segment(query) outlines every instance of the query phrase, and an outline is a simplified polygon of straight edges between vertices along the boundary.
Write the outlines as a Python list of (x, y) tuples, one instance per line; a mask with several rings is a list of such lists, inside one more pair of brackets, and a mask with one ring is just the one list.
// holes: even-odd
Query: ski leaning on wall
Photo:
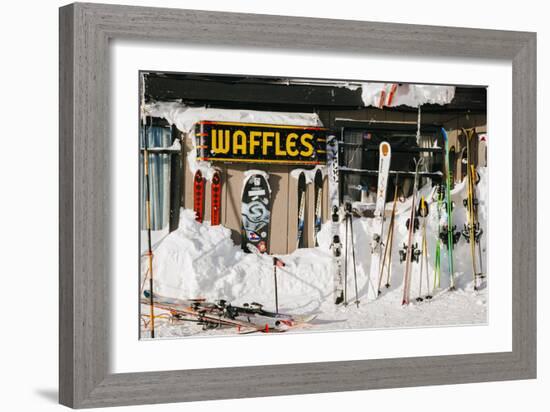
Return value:
[(314, 182), (314, 210), (313, 229), (314, 243), (315, 247), (319, 246), (317, 236), (321, 229), (322, 223), (322, 212), (323, 190), (323, 175), (320, 169), (317, 169), (315, 173)]
[(329, 204), (331, 211), (335, 206), (340, 209), (339, 190), (339, 150), (337, 138), (334, 136), (329, 136), (327, 143), (327, 155), (328, 177)]
[(458, 238), (455, 234), (456, 226), (453, 226), (452, 216), (453, 208), (453, 204), (451, 196), (451, 184), (450, 155), (448, 136), (446, 131), (443, 127), (442, 130), (445, 146), (445, 169), (446, 183), (445, 187), (446, 215), (447, 218), (446, 225), (443, 226), (441, 235), (443, 241), (447, 247), (448, 267), (450, 279), (450, 290), (456, 290), (455, 281), (454, 262), (453, 253), (454, 245), (458, 240), (460, 236), (458, 232)]
[[(464, 199), (464, 205), (467, 210), (467, 222), (464, 226), (462, 234), (469, 244), (471, 253), (472, 262), (474, 290), (478, 290), (479, 282), (483, 276), (482, 271), (482, 266), (480, 244), (480, 238), (482, 234), (478, 219), (478, 200), (475, 191), (476, 180), (477, 175), (471, 154), (472, 144), (472, 140), (476, 134), (473, 129), (467, 131), (463, 129), (462, 131), (466, 138), (467, 148), (467, 182), (468, 186), (467, 195), (467, 199)], [(479, 251), (479, 268), (477, 263), (476, 249)]]
[(377, 275), (379, 277), (382, 242), (383, 226), (385, 210), (387, 182), (391, 160), (391, 146), (386, 142), (382, 142), (379, 147), (379, 159), (378, 182), (378, 186), (376, 198), (376, 205), (374, 215), (373, 230), (373, 234), (371, 242), (371, 254), (370, 279), (376, 279)]
[(334, 136), (330, 136), (327, 140), (327, 155), (329, 204), (331, 212), (332, 232), (331, 248), (333, 255), (334, 300), (336, 305), (344, 304), (344, 282), (342, 270), (342, 246), (339, 234), (340, 218), (339, 211), (340, 207), (339, 194), (339, 154), (338, 139)]
[(202, 223), (204, 218), (204, 209), (205, 181), (201, 171), (197, 170), (194, 175), (193, 194), (193, 199), (194, 209), (196, 221)]
[(400, 253), (401, 260), (405, 262), (405, 268), (403, 284), (403, 292), (402, 305), (408, 305), (410, 301), (410, 289), (412, 273), (412, 265), (414, 261), (418, 261), (419, 250), (418, 249), (418, 244), (414, 242), (414, 234), (418, 227), (418, 220), (416, 216), (417, 199), (419, 172), (419, 167), (423, 164), (423, 160), (421, 157), (416, 163), (415, 170), (413, 190), (411, 201), (411, 210), (409, 219), (407, 221), (407, 228), (408, 230), (407, 241)]
[(381, 287), (384, 274), (386, 274), (386, 281), (385, 286), (387, 290), (391, 285), (392, 255), (394, 231), (396, 216), (396, 209), (398, 197), (398, 176), (396, 176), (395, 181), (394, 197), (392, 209), (384, 250), (380, 266), (381, 266), (380, 271), (378, 285), (378, 295), (379, 297), (382, 293)]
[(437, 188), (435, 195), (436, 206), (438, 227), (436, 241), (435, 252), (434, 271), (433, 290), (432, 294), (435, 294), (435, 291), (440, 288), (441, 270), (441, 244), (442, 242), (440, 234), (442, 231), (442, 221), (444, 204), (443, 199), (444, 199), (443, 192), (443, 185), (440, 184)]
[(357, 267), (355, 255), (355, 245), (353, 227), (353, 216), (351, 203), (346, 202), (344, 206), (345, 220), (345, 242), (344, 265), (344, 305), (347, 306), (348, 302), (348, 295), (347, 291), (348, 281), (348, 252), (351, 248), (351, 266), (353, 270), (355, 291), (355, 303), (358, 308), (359, 306), (357, 279)]
[[(420, 257), (419, 286), (418, 295), (416, 299), (417, 302), (421, 302), (425, 299), (429, 300), (433, 298), (430, 292), (428, 265), (427, 236), (426, 232), (427, 226), (427, 217), (429, 213), (429, 206), (422, 195), (418, 212), (420, 222), (421, 240)], [(423, 297), (423, 285), (424, 273), (426, 278), (426, 295)]]
[(219, 225), (221, 218), (221, 190), (222, 184), (220, 171), (216, 170), (212, 176), (211, 189), (211, 225)]
[(300, 172), (298, 179), (297, 194), (298, 207), (297, 228), (297, 248), (304, 248), (305, 246), (304, 227), (305, 229), (305, 214), (306, 192), (306, 177), (304, 172)]
[(243, 189), (241, 209), (242, 227), (242, 247), (245, 252), (250, 253), (268, 253), (268, 243), (270, 216), (271, 200), (271, 196), (267, 173), (258, 171), (250, 171), (245, 179), (243, 185)]
[(339, 234), (339, 222), (340, 218), (339, 213), (339, 209), (337, 206), (333, 206), (331, 217), (332, 225), (332, 239), (330, 247), (333, 254), (333, 262), (334, 296), (335, 304), (338, 305), (344, 303), (344, 282), (342, 270), (342, 246)]

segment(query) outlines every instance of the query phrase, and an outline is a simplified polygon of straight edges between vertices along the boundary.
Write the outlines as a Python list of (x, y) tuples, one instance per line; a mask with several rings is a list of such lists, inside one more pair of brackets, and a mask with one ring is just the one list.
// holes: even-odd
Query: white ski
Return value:
[(338, 154), (339, 150), (337, 136), (329, 136), (327, 143), (327, 155), (329, 204), (331, 212), (332, 224), (332, 236), (331, 247), (334, 259), (333, 266), (334, 275), (333, 276), (334, 282), (335, 304), (338, 305), (344, 303), (344, 281), (342, 271), (342, 261), (341, 252), (342, 246), (339, 235), (340, 216), (339, 215), (340, 206), (339, 195), (339, 165)]
[(344, 282), (342, 270), (342, 244), (339, 235), (339, 220), (340, 220), (338, 207), (334, 206), (332, 214), (332, 239), (330, 248), (331, 248), (333, 255), (333, 269), (334, 273), (333, 277), (334, 281), (334, 300), (336, 305), (344, 304)]
[[(391, 159), (391, 148), (390, 144), (386, 142), (382, 142), (379, 147), (379, 160), (378, 185), (376, 199), (376, 205), (374, 215), (373, 230), (373, 234), (371, 242), (371, 251), (370, 280), (375, 279), (379, 276), (383, 229), (387, 183)], [(377, 296), (376, 291), (374, 291), (374, 296)]]

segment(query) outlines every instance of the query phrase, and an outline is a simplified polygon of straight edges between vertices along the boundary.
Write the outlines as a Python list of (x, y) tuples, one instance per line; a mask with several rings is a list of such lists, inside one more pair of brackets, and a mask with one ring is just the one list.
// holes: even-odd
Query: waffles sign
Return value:
[(204, 121), (197, 123), (195, 132), (197, 143), (197, 160), (228, 162), (271, 163), (313, 165), (326, 163), (326, 145), (327, 129), (318, 127), (222, 122)]

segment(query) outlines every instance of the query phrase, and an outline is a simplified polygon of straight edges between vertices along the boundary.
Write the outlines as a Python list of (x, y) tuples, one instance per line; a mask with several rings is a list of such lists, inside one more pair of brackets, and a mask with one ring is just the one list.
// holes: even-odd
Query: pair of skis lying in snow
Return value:
[(208, 302), (203, 299), (191, 299), (187, 300), (165, 297), (155, 294), (151, 295), (150, 291), (146, 290), (141, 298), (141, 303), (148, 306), (152, 299), (154, 307), (168, 312), (171, 320), (193, 322), (203, 326), (203, 330), (223, 328), (234, 328), (239, 334), (256, 332), (271, 333), (278, 333), (287, 331), (291, 329), (308, 326), (311, 321), (315, 319), (316, 315), (292, 315), (267, 311), (258, 303), (245, 304), (241, 306), (235, 306), (223, 300), (215, 302)]

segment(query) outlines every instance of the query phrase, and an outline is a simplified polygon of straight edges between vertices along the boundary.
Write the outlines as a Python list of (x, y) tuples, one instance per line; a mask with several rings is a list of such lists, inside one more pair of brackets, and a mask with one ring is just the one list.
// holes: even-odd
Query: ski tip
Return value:
[(380, 153), (385, 157), (389, 155), (391, 148), (391, 147), (389, 143), (384, 141), (384, 142), (381, 143), (379, 147)]

